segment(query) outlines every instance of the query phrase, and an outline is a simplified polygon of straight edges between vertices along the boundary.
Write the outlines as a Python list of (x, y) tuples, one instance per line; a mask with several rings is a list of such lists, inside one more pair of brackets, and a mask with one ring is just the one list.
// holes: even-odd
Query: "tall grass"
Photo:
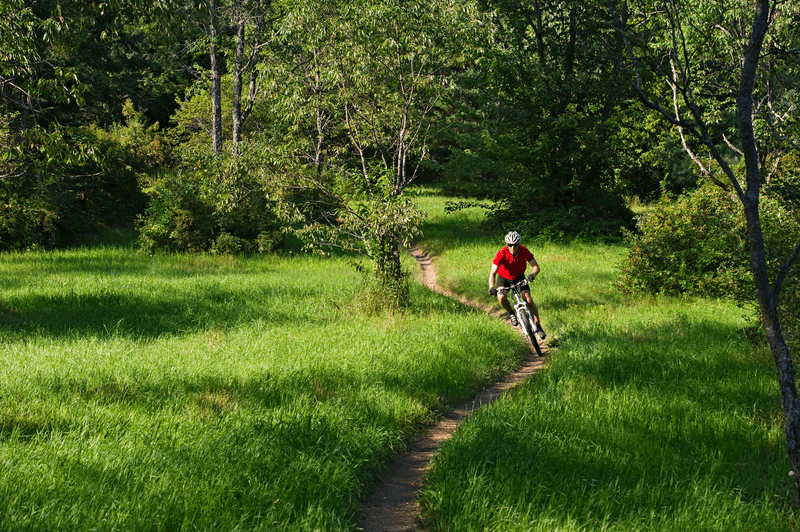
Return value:
[(171, 255), (145, 256), (121, 245), (73, 251), (0, 255), (0, 530), (354, 530), (357, 509), (385, 464), (423, 424), (433, 420), (450, 401), (461, 401), (518, 362), (523, 345), (506, 327), (430, 291), (414, 286), (414, 308), (372, 316), (360, 312), (361, 281), (345, 260), (298, 257), (243, 258)]
[[(0, 255), (0, 530), (354, 530), (357, 508), (389, 458), (425, 423), (515, 365), (524, 351), (521, 337), (505, 325), (414, 284), (411, 309), (370, 315), (360, 279), (345, 260), (298, 257), (236, 258), (205, 255), (140, 255), (122, 245), (72, 251)], [(768, 353), (740, 337), (741, 313), (729, 304), (699, 299), (625, 299), (614, 290), (615, 266), (623, 250), (610, 246), (525, 241), (543, 268), (533, 287), (550, 344), (556, 348), (549, 368), (521, 389), (472, 417), (438, 453), (422, 503), (429, 530), (796, 530), (798, 524), (781, 427), (779, 395)], [(440, 284), (457, 293), (492, 303), (486, 291), (489, 263), (506, 229), (486, 224), (480, 208), (445, 214), (445, 198), (424, 190), (417, 197), (430, 214), (423, 241), (436, 258)]]
[[(620, 248), (582, 243), (528, 242), (542, 268), (533, 290), (553, 352), (550, 366), (520, 389), (470, 418), (438, 453), (421, 502), (427, 530), (467, 531), (642, 530), (797, 530), (800, 524), (783, 436), (779, 391), (768, 351), (743, 338), (743, 311), (725, 302), (704, 299), (624, 298), (613, 288)], [(491, 299), (485, 293), (491, 257), (502, 244), (503, 230), (481, 222), (480, 209), (444, 216), (444, 198), (423, 197), (429, 212), (442, 214), (430, 236), (438, 258), (440, 281), (468, 297)], [(461, 235), (462, 243), (451, 244), (450, 235)]]

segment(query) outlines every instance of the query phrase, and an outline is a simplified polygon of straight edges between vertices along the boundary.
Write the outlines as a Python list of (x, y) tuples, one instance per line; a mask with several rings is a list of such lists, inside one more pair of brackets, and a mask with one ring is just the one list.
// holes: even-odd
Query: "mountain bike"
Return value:
[(533, 346), (536, 352), (539, 357), (543, 356), (542, 352), (535, 334), (534, 321), (529, 309), (522, 294), (522, 288), (529, 284), (528, 280), (524, 278), (519, 281), (505, 288), (498, 289), (498, 291), (504, 294), (509, 291), (513, 292), (516, 302), (513, 306), (518, 321), (524, 334)]

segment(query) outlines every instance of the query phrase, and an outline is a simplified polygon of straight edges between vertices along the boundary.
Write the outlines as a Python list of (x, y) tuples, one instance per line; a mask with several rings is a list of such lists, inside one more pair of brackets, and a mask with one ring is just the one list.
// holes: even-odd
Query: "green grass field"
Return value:
[[(126, 530), (354, 531), (357, 511), (388, 460), (421, 428), (451, 403), (460, 402), (518, 363), (525, 350), (521, 336), (503, 323), (414, 284), (412, 308), (373, 316), (363, 312), (361, 280), (346, 260), (291, 257), (146, 256), (120, 244), (81, 250), (0, 255), (0, 530)], [(516, 392), (471, 418), (437, 456), (422, 502), (428, 530), (797, 530), (799, 525), (783, 439), (777, 383), (767, 351), (741, 338), (742, 311), (722, 302), (659, 298), (627, 299), (614, 289), (615, 267), (624, 250), (611, 246), (528, 242), (544, 270), (533, 288), (554, 353), (550, 367)], [(456, 293), (491, 303), (486, 291), (490, 260), (502, 243), (503, 230), (486, 225), (480, 208), (445, 214), (445, 199), (431, 190), (417, 189), (417, 199), (430, 214), (422, 239), (436, 260), (440, 284)]]
[[(727, 303), (701, 299), (624, 297), (613, 285), (624, 248), (576, 243), (523, 242), (532, 248), (543, 270), (533, 286), (550, 345), (557, 346), (550, 366), (517, 391), (469, 419), (437, 455), (422, 501), (426, 530), (459, 531), (717, 531), (721, 530), (788, 531), (800, 529), (797, 502), (786, 453), (779, 390), (771, 356), (765, 346), (756, 346), (742, 336), (744, 310)], [(440, 282), (464, 296), (485, 300), (490, 259), (502, 244), (503, 230), (480, 229), (481, 209), (472, 209), (447, 217), (426, 236), (437, 254)], [(434, 216), (443, 213), (441, 200), (420, 199)]]
[(360, 279), (346, 260), (301, 258), (244, 258), (169, 255), (150, 257), (121, 246), (61, 252), (0, 255), (0, 530), (354, 530), (357, 509), (386, 463), (423, 424), (433, 420), (450, 401), (461, 401), (514, 366), (524, 353), (524, 345), (505, 327), (472, 310), (416, 286), (412, 310), (367, 317), (359, 311)]

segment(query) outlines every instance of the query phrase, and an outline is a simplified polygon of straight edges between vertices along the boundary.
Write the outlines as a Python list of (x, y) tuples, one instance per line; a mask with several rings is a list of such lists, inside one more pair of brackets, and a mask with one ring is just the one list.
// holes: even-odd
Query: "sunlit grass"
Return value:
[[(89, 250), (0, 255), (0, 530), (354, 530), (357, 510), (386, 463), (420, 427), (516, 365), (525, 350), (521, 336), (501, 322), (413, 284), (411, 309), (368, 315), (361, 310), (362, 282), (346, 260), (299, 257), (234, 258), (205, 255), (141, 255), (125, 247), (108, 246)], [(781, 424), (779, 396), (768, 353), (740, 337), (741, 311), (725, 303), (696, 299), (625, 299), (613, 286), (622, 248), (582, 243), (558, 244), (525, 240), (543, 267), (533, 289), (553, 351), (551, 366), (521, 389), (470, 419), (440, 451), (422, 502), (429, 530), (796, 530), (798, 525)], [(485, 222), (481, 208), (445, 214), (445, 197), (428, 194), (416, 197), (431, 214), (422, 240), (436, 261), (440, 284), (456, 293), (493, 304), (486, 291), (491, 258), (502, 244), (503, 230)], [(403, 257), (406, 268), (416, 271), (412, 258)]]
[[(703, 299), (625, 298), (613, 287), (621, 248), (583, 243), (560, 244), (527, 241), (543, 269), (533, 288), (553, 352), (551, 365), (519, 390), (469, 419), (439, 451), (422, 500), (426, 530), (470, 531), (637, 530), (798, 530), (797, 501), (786, 455), (778, 386), (767, 350), (743, 338), (744, 312), (729, 303)], [(491, 259), (502, 243), (503, 232), (486, 223), (466, 231), (472, 235), (466, 245), (451, 244), (447, 234), (460, 234), (462, 226), (482, 219), (478, 210), (440, 219), (432, 236), (441, 281), (457, 292), (492, 302), (485, 292)], [(443, 212), (444, 197), (426, 196), (426, 209)]]
[(4, 254), (0, 263), (0, 530), (353, 530), (358, 506), (387, 462), (420, 427), (436, 418), (449, 402), (463, 400), (516, 364), (523, 351), (511, 332), (486, 317), (416, 285), (413, 289), (414, 308), (370, 317), (359, 312), (360, 279), (346, 260), (299, 257), (242, 258), (170, 255), (144, 256), (122, 246), (49, 253)]

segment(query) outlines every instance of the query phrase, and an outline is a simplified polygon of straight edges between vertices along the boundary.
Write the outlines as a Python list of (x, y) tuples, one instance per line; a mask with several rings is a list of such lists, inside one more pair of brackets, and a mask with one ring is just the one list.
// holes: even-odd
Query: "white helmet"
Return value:
[(521, 242), (521, 238), (520, 234), (515, 231), (511, 231), (505, 236), (505, 240), (506, 244), (518, 244)]

